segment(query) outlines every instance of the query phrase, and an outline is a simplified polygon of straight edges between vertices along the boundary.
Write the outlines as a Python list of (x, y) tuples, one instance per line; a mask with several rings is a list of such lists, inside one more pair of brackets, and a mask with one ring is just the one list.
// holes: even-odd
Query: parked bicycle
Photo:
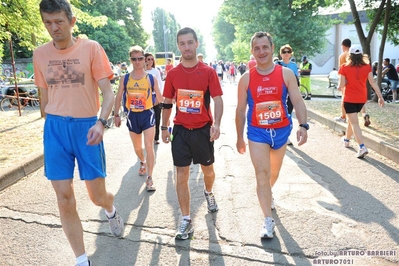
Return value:
[(342, 91), (341, 91), (337, 89), (338, 83), (338, 79), (335, 79), (329, 78), (329, 85), (327, 89), (332, 89), (332, 93), (335, 98), (341, 98), (342, 96)]
[(301, 84), (299, 84), (299, 88), (302, 98), (305, 99), (307, 98), (309, 94), (309, 90), (305, 85)]
[(9, 109), (18, 108), (18, 105), (20, 105), (21, 109), (23, 109), (28, 106), (31, 106), (34, 110), (41, 105), (40, 104), (40, 103), (37, 93), (36, 89), (35, 89), (28, 91), (23, 91), (19, 90), (19, 104), (18, 102), (18, 97), (17, 99), (15, 88), (8, 88), (8, 90), (6, 94), (0, 95), (3, 97), (2, 98), (0, 102), (0, 107), (2, 111), (8, 110)]

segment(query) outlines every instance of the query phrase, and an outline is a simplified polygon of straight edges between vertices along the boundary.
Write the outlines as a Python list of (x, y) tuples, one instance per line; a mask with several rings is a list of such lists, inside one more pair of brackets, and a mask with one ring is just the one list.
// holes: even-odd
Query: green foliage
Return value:
[(324, 18), (317, 15), (317, 8), (320, 4), (325, 5), (325, 1), (296, 1), (296, 5), (293, 5), (292, 1), (288, 0), (277, 1), (255, 0), (242, 1), (238, 0), (227, 0), (223, 3), (221, 13), (217, 16), (223, 16), (225, 20), (235, 26), (236, 36), (240, 41), (249, 43), (252, 35), (256, 32), (261, 31), (269, 32), (273, 36), (276, 56), (280, 47), (285, 44), (289, 43), (299, 57), (303, 54), (311, 56), (323, 51), (326, 31), (330, 27), (330, 23)]
[(80, 32), (84, 32), (87, 37), (100, 43), (106, 52), (108, 57), (111, 62), (124, 61), (129, 62), (129, 57), (128, 53), (129, 49), (133, 44), (133, 39), (129, 37), (124, 27), (120, 27), (120, 25), (111, 19), (108, 19), (108, 23), (101, 27), (96, 27), (96, 28), (91, 25), (81, 23), (77, 23), (80, 30)]
[[(221, 9), (215, 18), (213, 22), (213, 35), (215, 47), (218, 53), (217, 58), (227, 61), (229, 57), (231, 60), (233, 57), (232, 43), (234, 42), (235, 38), (235, 29), (234, 25), (226, 21), (225, 17), (221, 13)], [(249, 49), (247, 53), (249, 57)]]
[[(392, 1), (391, 4), (389, 15), (389, 20), (387, 32), (387, 38), (395, 45), (399, 45), (399, 1)], [(376, 30), (378, 33), (382, 34), (384, 29), (384, 21), (386, 9), (384, 9), (384, 10), (380, 17), (379, 16), (378, 24)], [(372, 9), (367, 12), (368, 17), (370, 21), (373, 21), (376, 17), (377, 11), (376, 9)]]
[(180, 30), (180, 26), (177, 22), (174, 15), (160, 8), (156, 8), (152, 13), (153, 26), (153, 30), (152, 32), (155, 50), (157, 52), (163, 52), (167, 51), (176, 53), (174, 55), (180, 55), (180, 51), (178, 49), (176, 44), (177, 42), (176, 38), (178, 30)]
[(82, 10), (90, 14), (99, 13), (115, 21), (119, 24), (121, 28), (125, 28), (127, 35), (134, 39), (134, 44), (139, 45), (145, 48), (148, 38), (148, 36), (142, 27), (141, 14), (142, 11), (141, 0), (91, 0), (91, 3), (84, 3), (81, 7)]
[(233, 61), (238, 63), (243, 62), (247, 62), (249, 61), (250, 53), (250, 45), (249, 43), (245, 41), (241, 41), (237, 39), (234, 42), (231, 46), (232, 46), (231, 49), (234, 56), (234, 57)]

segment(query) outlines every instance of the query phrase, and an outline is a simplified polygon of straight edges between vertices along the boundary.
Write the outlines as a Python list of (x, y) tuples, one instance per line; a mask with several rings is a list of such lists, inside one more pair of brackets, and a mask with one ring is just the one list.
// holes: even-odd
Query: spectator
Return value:
[(391, 102), (395, 103), (397, 99), (397, 91), (398, 79), (398, 74), (394, 66), (390, 63), (390, 59), (389, 58), (385, 58), (383, 62), (384, 66), (383, 70), (382, 71), (382, 75), (386, 75), (391, 85), (392, 94), (393, 96), (393, 101)]
[(300, 84), (304, 85), (308, 90), (308, 96), (304, 99), (307, 100), (311, 100), (311, 83), (310, 76), (312, 69), (312, 64), (308, 61), (307, 56), (303, 56), (301, 60), (302, 61), (300, 65)]

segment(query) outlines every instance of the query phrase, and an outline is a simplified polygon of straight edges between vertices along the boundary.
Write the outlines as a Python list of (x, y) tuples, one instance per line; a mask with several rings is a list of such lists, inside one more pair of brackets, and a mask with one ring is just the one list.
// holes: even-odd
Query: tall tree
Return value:
[(305, 54), (311, 56), (323, 51), (324, 45), (326, 40), (325, 35), (329, 25), (327, 19), (318, 15), (317, 5), (308, 4), (309, 0), (305, 4), (295, 5), (292, 0), (272, 1), (263, 0), (251, 1), (227, 0), (223, 3), (221, 15), (225, 17), (227, 21), (235, 26), (237, 39), (249, 43), (252, 35), (258, 31), (268, 31), (273, 37), (275, 46), (277, 49), (281, 46), (288, 43), (293, 47), (297, 55)]
[(143, 28), (142, 23), (142, 19), (141, 15), (142, 11), (141, 0), (84, 0), (84, 4), (80, 6), (82, 10), (91, 14), (95, 14), (98, 13), (112, 19), (125, 28), (127, 33), (133, 40), (134, 44), (142, 46), (144, 48), (146, 47), (148, 39), (148, 35)]
[(153, 30), (152, 32), (155, 50), (157, 52), (173, 52), (177, 55), (181, 55), (179, 51), (176, 44), (176, 37), (177, 33), (180, 28), (180, 24), (176, 20), (174, 15), (168, 12), (161, 8), (157, 7), (151, 14), (153, 22)]
[[(231, 61), (233, 56), (232, 45), (235, 40), (235, 26), (227, 21), (226, 21), (225, 17), (221, 13), (221, 8), (213, 21), (213, 31), (212, 33), (217, 54), (217, 58), (226, 61)], [(249, 50), (248, 48), (247, 53), (248, 55)]]

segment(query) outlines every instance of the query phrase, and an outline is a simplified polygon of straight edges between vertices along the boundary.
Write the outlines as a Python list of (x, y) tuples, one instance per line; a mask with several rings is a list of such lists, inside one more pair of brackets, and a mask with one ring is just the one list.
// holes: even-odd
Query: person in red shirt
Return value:
[(165, 77), (166, 77), (170, 70), (173, 68), (172, 61), (169, 57), (167, 60), (167, 65), (165, 67)]
[(291, 69), (273, 63), (274, 44), (271, 35), (266, 32), (256, 32), (251, 39), (251, 52), (256, 61), (256, 66), (247, 71), (241, 78), (238, 84), (238, 98), (236, 112), (237, 151), (242, 155), (246, 150), (246, 144), (244, 138), (244, 126), (247, 125), (247, 137), (250, 156), (254, 167), (257, 185), (256, 191), (264, 217), (264, 222), (260, 232), (260, 238), (273, 238), (275, 224), (272, 214), (272, 188), (277, 180), (285, 154), (287, 141), (292, 129), (292, 118), (288, 115), (287, 98), (289, 93), (299, 125), (296, 133), (299, 147), (307, 142), (307, 131), (310, 127), (307, 123), (307, 110), (298, 88), (297, 78)]
[[(193, 230), (190, 214), (190, 191), (188, 183), (191, 163), (200, 164), (204, 175), (205, 188), (204, 193), (208, 206), (208, 211), (212, 213), (219, 211), (212, 191), (215, 175), (213, 166), (214, 160), (214, 141), (220, 137), (220, 124), (223, 111), (222, 90), (215, 71), (205, 64), (197, 59), (197, 50), (199, 43), (195, 31), (190, 28), (183, 28), (177, 32), (177, 44), (180, 51), (182, 60), (180, 64), (170, 70), (166, 78), (163, 95), (164, 99), (162, 118), (162, 139), (165, 144), (171, 142), (173, 160), (177, 172), (176, 189), (182, 216), (182, 220), (175, 239), (187, 239)], [(174, 99), (176, 103), (176, 114), (173, 120), (174, 124), (173, 131), (169, 133), (168, 128), (172, 105)], [(214, 102), (215, 119), (213, 118), (210, 106), (211, 96)]]
[(358, 158), (362, 158), (369, 153), (364, 144), (361, 130), (359, 125), (358, 114), (367, 101), (367, 92), (366, 81), (368, 80), (373, 89), (378, 96), (378, 102), (381, 107), (384, 106), (384, 100), (380, 91), (380, 90), (373, 77), (372, 70), (367, 55), (364, 55), (362, 49), (359, 45), (351, 45), (349, 52), (349, 56), (347, 62), (340, 67), (339, 72), (340, 76), (339, 79), (338, 90), (345, 88), (343, 91), (343, 101), (346, 114), (348, 119), (349, 119), (346, 132), (346, 137), (343, 138), (344, 146), (349, 148), (349, 141), (354, 133), (354, 135), (356, 140), (359, 145), (359, 150), (357, 156)]

